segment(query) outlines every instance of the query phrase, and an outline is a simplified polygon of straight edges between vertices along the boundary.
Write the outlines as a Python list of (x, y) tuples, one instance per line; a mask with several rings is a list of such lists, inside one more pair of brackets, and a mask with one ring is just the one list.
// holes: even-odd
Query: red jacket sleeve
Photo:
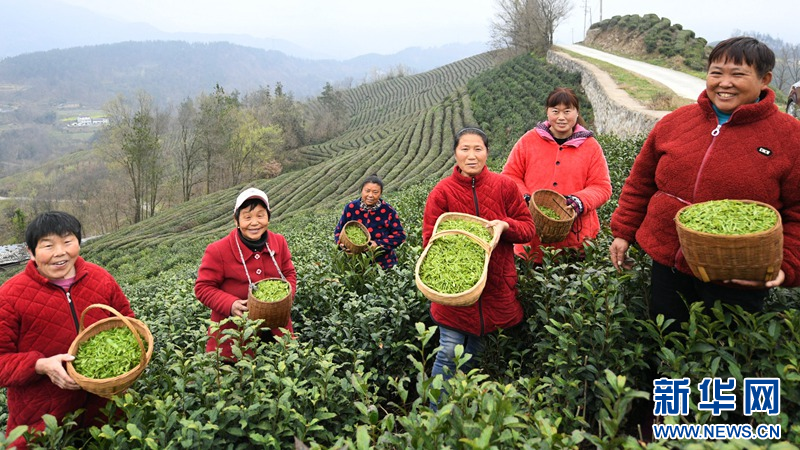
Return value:
[(441, 214), (448, 212), (447, 201), (441, 188), (437, 185), (431, 192), (427, 199), (423, 215), (423, 227), (422, 231), (423, 243), (423, 248), (427, 245), (432, 235), (437, 220)]
[(239, 299), (235, 296), (224, 291), (220, 288), (224, 279), (224, 260), (218, 246), (212, 244), (207, 247), (198, 270), (198, 277), (195, 283), (195, 294), (199, 301), (209, 308), (226, 317), (230, 315), (232, 304)]
[(530, 212), (524, 200), (515, 187), (517, 186), (504, 182), (502, 195), (504, 196), (506, 206), (505, 206), (508, 217), (504, 220), (509, 224), (509, 228), (502, 234), (501, 239), (513, 243), (526, 243), (531, 241), (535, 234), (535, 226)]
[(520, 195), (531, 194), (526, 187), (524, 179), (527, 169), (527, 157), (525, 156), (526, 150), (523, 143), (524, 135), (514, 146), (511, 151), (503, 168), (501, 173), (513, 180), (517, 187)]
[[(592, 147), (593, 152), (589, 162), (589, 169), (585, 188), (569, 194), (576, 196), (582, 201), (585, 211), (598, 209), (610, 199), (612, 193), (612, 189), (607, 161), (599, 144), (593, 138), (589, 140), (594, 144)], [(583, 145), (588, 147), (589, 141)]]
[(658, 164), (658, 157), (655, 147), (655, 139), (652, 131), (635, 160), (629, 176), (624, 183), (616, 209), (612, 215), (611, 222), (612, 235), (616, 238), (622, 238), (630, 243), (634, 242), (636, 232), (644, 219), (650, 199), (656, 192), (655, 172)]
[(19, 332), (21, 324), (21, 318), (14, 309), (13, 305), (9, 299), (0, 298), (0, 387), (11, 387), (22, 386), (39, 379), (42, 375), (36, 374), (35, 365), (37, 360), (44, 357), (43, 353), (36, 351), (18, 352)]
[(293, 264), (291, 254), (288, 246), (288, 242), (282, 237), (282, 241), (280, 249), (276, 256), (276, 260), (280, 266), (281, 272), (290, 284), (292, 289), (292, 293), (296, 295), (297, 289), (297, 278), (295, 266)]

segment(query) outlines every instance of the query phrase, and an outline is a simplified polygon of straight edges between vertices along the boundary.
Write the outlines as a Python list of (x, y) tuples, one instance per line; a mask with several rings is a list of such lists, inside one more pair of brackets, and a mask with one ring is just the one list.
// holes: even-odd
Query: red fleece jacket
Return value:
[(515, 185), (509, 178), (492, 172), (487, 168), (473, 178), (463, 176), (456, 165), (451, 175), (438, 183), (428, 196), (423, 217), (423, 245), (428, 245), (437, 217), (446, 212), (457, 212), (475, 215), (488, 220), (500, 219), (508, 223), (509, 227), (503, 234), (490, 259), (486, 286), (479, 300), (471, 306), (459, 307), (431, 303), (431, 316), (437, 324), (466, 333), (480, 336), (502, 328), (509, 328), (523, 320), (523, 310), (517, 298), (517, 276), (512, 243), (527, 242), (533, 237), (535, 227), (530, 213)]
[(697, 103), (680, 108), (661, 119), (650, 133), (623, 187), (618, 207), (612, 216), (611, 225), (613, 236), (637, 243), (656, 261), (687, 274), (692, 273), (679, 250), (679, 243), (673, 218), (678, 210), (685, 205), (711, 200), (728, 199), (750, 199), (770, 204), (781, 213), (784, 233), (784, 256), (782, 268), (786, 276), (784, 286), (800, 286), (800, 121), (780, 112), (774, 102), (774, 91), (762, 91), (760, 102), (739, 106), (724, 125), (719, 126), (710, 100), (705, 92), (700, 95)]
[[(266, 249), (255, 253), (241, 241), (236, 228), (225, 237), (208, 245), (201, 262), (195, 286), (195, 294), (199, 301), (211, 309), (211, 321), (218, 322), (230, 317), (231, 307), (236, 300), (247, 299), (249, 286), (244, 266), (239, 253), (240, 248), (253, 283), (268, 278), (280, 278), (277, 268)], [(287, 242), (283, 236), (272, 232), (268, 232), (267, 244), (274, 253), (275, 260), (284, 276), (291, 285), (292, 293), (296, 293), (297, 279)], [(221, 327), (217, 333), (212, 333), (210, 327), (208, 333), (210, 337), (205, 350), (212, 353), (219, 346), (223, 357), (232, 358), (230, 340), (222, 344), (217, 344), (222, 335), (222, 330), (232, 328), (236, 325), (229, 322)], [(277, 336), (284, 335), (279, 329), (273, 329), (272, 333)], [(286, 327), (289, 331), (293, 331), (291, 317)]]
[[(583, 240), (595, 238), (599, 232), (600, 226), (597, 209), (610, 199), (612, 191), (608, 166), (601, 147), (591, 132), (577, 124), (573, 136), (562, 145), (557, 144), (548, 130), (549, 122), (542, 122), (522, 136), (513, 148), (501, 173), (511, 178), (517, 185), (521, 194), (531, 194), (540, 189), (551, 189), (563, 195), (572, 195), (580, 199), (584, 208), (583, 212), (576, 220), (567, 238), (563, 241), (545, 245), (554, 248), (581, 248)], [(532, 257), (541, 262), (541, 255), (538, 250), (541, 244), (537, 234), (529, 244), (532, 253), (525, 252), (522, 244), (515, 245), (515, 253), (527, 258)]]
[[(46, 375), (40, 375), (35, 372), (35, 364), (38, 359), (66, 353), (78, 333), (77, 323), (84, 309), (92, 304), (101, 303), (113, 307), (122, 314), (130, 317), (134, 316), (127, 299), (113, 277), (104, 269), (79, 257), (75, 262), (76, 277), (68, 293), (38, 273), (34, 260), (29, 261), (23, 272), (14, 276), (0, 287), (0, 386), (8, 388), (8, 421), (7, 434), (19, 425), (27, 425), (39, 430), (45, 429), (41, 416), (49, 413), (60, 420), (68, 413), (81, 408), (87, 408), (84, 422), (89, 423), (100, 408), (107, 400), (82, 390), (65, 390), (54, 385)], [(112, 314), (99, 309), (88, 311), (84, 320), (85, 327)], [(13, 444), (25, 449), (25, 442), (21, 438)]]

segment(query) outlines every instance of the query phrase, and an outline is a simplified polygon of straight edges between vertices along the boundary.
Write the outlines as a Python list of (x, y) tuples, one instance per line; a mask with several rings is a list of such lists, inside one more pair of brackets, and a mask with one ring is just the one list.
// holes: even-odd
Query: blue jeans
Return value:
[[(472, 358), (467, 362), (461, 366), (462, 371), (466, 372), (475, 367), (478, 358), (483, 351), (484, 347), (484, 341), (482, 337), (465, 334), (454, 330), (439, 326), (440, 339), (439, 340), (441, 348), (437, 354), (434, 363), (431, 376), (434, 377), (439, 374), (443, 374), (443, 379), (448, 379), (452, 377), (456, 370), (455, 357), (455, 347), (460, 344), (464, 346), (464, 354), (471, 354)], [(446, 373), (444, 369), (446, 367), (450, 369)]]

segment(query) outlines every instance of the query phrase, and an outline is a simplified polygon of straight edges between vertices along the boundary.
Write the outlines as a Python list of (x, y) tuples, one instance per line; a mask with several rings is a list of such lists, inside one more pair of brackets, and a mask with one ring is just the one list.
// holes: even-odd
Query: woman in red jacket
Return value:
[[(650, 133), (635, 161), (622, 190), (618, 207), (612, 215), (611, 228), (614, 239), (610, 247), (611, 261), (616, 268), (631, 268), (626, 262), (627, 249), (635, 240), (652, 259), (650, 314), (654, 318), (660, 314), (676, 320), (670, 329), (680, 330), (680, 323), (689, 320), (688, 303), (703, 301), (708, 308), (717, 300), (739, 306), (750, 312), (760, 311), (771, 287), (800, 285), (800, 127), (799, 121), (779, 111), (774, 103), (775, 95), (769, 86), (775, 61), (774, 53), (764, 44), (751, 37), (735, 37), (718, 43), (709, 56), (706, 79), (706, 90), (700, 94), (697, 103), (680, 108), (661, 119)], [(680, 249), (674, 218), (679, 209), (690, 204), (719, 199), (750, 199), (770, 204), (781, 213), (784, 236), (783, 262), (777, 278), (772, 281), (731, 280), (726, 283), (705, 283), (694, 277)]]
[[(237, 196), (232, 216), (236, 227), (225, 237), (209, 245), (201, 261), (195, 286), (195, 294), (199, 301), (211, 309), (211, 321), (219, 323), (231, 317), (241, 317), (248, 309), (248, 293), (252, 284), (266, 278), (281, 278), (290, 282), (292, 294), (296, 294), (296, 274), (287, 242), (283, 236), (267, 230), (271, 214), (268, 197), (263, 191), (255, 188), (248, 188)], [(218, 326), (213, 324), (208, 331), (209, 337), (205, 351), (213, 352), (219, 349), (223, 358), (232, 359), (231, 340), (220, 342), (223, 330), (236, 327), (234, 323), (228, 321)], [(264, 340), (274, 335), (282, 336), (283, 332), (279, 327), (261, 335)], [(283, 328), (293, 333), (291, 317)]]
[(466, 353), (474, 356), (464, 367), (466, 372), (474, 365), (483, 348), (483, 336), (500, 328), (510, 328), (523, 320), (523, 309), (517, 298), (517, 276), (513, 251), (513, 243), (529, 241), (533, 236), (535, 227), (531, 216), (514, 183), (508, 178), (492, 172), (485, 166), (488, 153), (488, 139), (484, 132), (477, 128), (464, 128), (455, 135), (454, 153), (456, 164), (451, 175), (439, 182), (428, 196), (423, 217), (423, 246), (428, 244), (438, 217), (445, 212), (457, 212), (470, 214), (489, 220), (489, 227), (500, 225), (503, 231), (499, 243), (492, 253), (488, 268), (488, 276), (485, 289), (477, 302), (469, 306), (447, 306), (436, 303), (431, 303), (430, 314), (439, 327), (441, 348), (437, 354), (432, 371), (432, 377), (441, 374), (448, 379), (455, 371), (454, 355), (456, 345), (463, 345)]
[[(77, 419), (80, 426), (102, 425), (103, 415), (98, 411), (109, 401), (81, 389), (65, 370), (64, 363), (75, 359), (67, 351), (80, 331), (79, 317), (89, 305), (99, 303), (111, 306), (125, 316), (134, 317), (128, 300), (115, 280), (106, 270), (79, 257), (82, 232), (80, 222), (70, 214), (53, 210), (37, 216), (26, 228), (26, 244), (31, 258), (23, 271), (10, 279), (0, 287), (0, 387), (7, 388), (8, 402), (8, 418), (7, 435), (19, 425), (25, 425), (35, 430), (44, 431), (43, 415), (50, 414), (60, 421), (66, 414), (84, 408), (84, 413)], [(93, 309), (86, 313), (83, 325), (87, 327), (111, 314), (99, 309)], [(27, 447), (23, 437), (10, 444), (21, 450)]]
[[(513, 179), (528, 203), (532, 194), (539, 189), (550, 189), (564, 195), (577, 216), (573, 224), (572, 230), (564, 241), (545, 245), (555, 248), (581, 248), (584, 241), (596, 237), (600, 229), (597, 209), (609, 200), (612, 192), (608, 167), (602, 149), (591, 131), (587, 130), (579, 112), (579, 101), (573, 90), (559, 87), (550, 93), (546, 101), (547, 121), (541, 123), (521, 137), (513, 148), (501, 173)], [(520, 256), (540, 263), (542, 259), (539, 236), (535, 236), (532, 240), (524, 245), (515, 245), (515, 252)]]

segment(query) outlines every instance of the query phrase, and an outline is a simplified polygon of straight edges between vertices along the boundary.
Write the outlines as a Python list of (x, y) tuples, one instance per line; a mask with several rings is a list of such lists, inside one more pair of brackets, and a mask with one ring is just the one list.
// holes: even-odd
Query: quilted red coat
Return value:
[[(247, 298), (249, 283), (239, 252), (241, 248), (252, 283), (268, 278), (279, 278), (278, 270), (269, 254), (266, 250), (254, 252), (240, 241), (236, 228), (225, 237), (208, 245), (201, 262), (195, 286), (195, 294), (199, 301), (211, 309), (211, 321), (219, 322), (229, 317), (232, 305), (237, 300)], [(297, 277), (287, 242), (283, 236), (272, 232), (268, 232), (267, 244), (274, 253), (275, 260), (283, 274), (291, 286), (292, 292), (296, 293)], [(229, 322), (221, 327), (220, 331), (216, 333), (208, 332), (210, 337), (205, 350), (213, 353), (219, 346), (222, 356), (232, 359), (231, 344), (230, 340), (218, 345), (218, 339), (222, 337), (221, 330), (233, 328), (234, 324)], [(286, 327), (291, 333), (293, 330), (291, 317)], [(277, 336), (284, 335), (279, 329), (273, 329), (272, 333)]]
[(760, 102), (739, 106), (727, 122), (720, 126), (707, 94), (703, 90), (698, 99), (698, 103), (682, 107), (662, 118), (649, 135), (623, 187), (617, 208), (611, 217), (612, 236), (622, 238), (631, 243), (636, 242), (657, 262), (687, 274), (692, 273), (681, 252), (673, 217), (680, 208), (689, 204), (718, 199), (750, 199), (770, 204), (781, 213), (784, 233), (784, 255), (782, 267), (786, 277), (783, 285), (789, 288), (800, 285), (800, 146), (800, 122), (778, 110), (773, 90), (762, 91)]
[(431, 303), (430, 314), (437, 324), (466, 333), (481, 336), (502, 328), (508, 328), (519, 323), (523, 318), (523, 309), (517, 298), (517, 277), (514, 255), (513, 243), (529, 242), (534, 237), (535, 227), (531, 215), (516, 185), (510, 178), (492, 172), (487, 168), (473, 178), (463, 176), (456, 165), (451, 175), (438, 183), (428, 196), (423, 217), (423, 245), (428, 245), (437, 217), (446, 212), (457, 212), (475, 215), (488, 220), (500, 219), (508, 223), (509, 227), (502, 235), (499, 243), (492, 253), (488, 268), (487, 284), (479, 300), (471, 306), (461, 307), (443, 305), (436, 303)]
[[(128, 317), (134, 316), (129, 303), (116, 281), (105, 269), (78, 257), (75, 264), (76, 274), (74, 283), (67, 292), (40, 275), (33, 260), (29, 261), (24, 271), (11, 278), (0, 287), (0, 386), (7, 388), (9, 414), (7, 432), (22, 424), (41, 430), (45, 429), (41, 416), (48, 413), (61, 420), (65, 414), (81, 408), (87, 408), (86, 419), (93, 419), (97, 411), (107, 400), (82, 390), (65, 390), (54, 385), (46, 375), (40, 375), (35, 372), (35, 363), (39, 359), (65, 353), (78, 333), (78, 321), (83, 310), (94, 302), (109, 305)], [(111, 314), (99, 309), (93, 309), (87, 313), (83, 323), (86, 327)], [(25, 442), (21, 439), (13, 444), (25, 449)]]

